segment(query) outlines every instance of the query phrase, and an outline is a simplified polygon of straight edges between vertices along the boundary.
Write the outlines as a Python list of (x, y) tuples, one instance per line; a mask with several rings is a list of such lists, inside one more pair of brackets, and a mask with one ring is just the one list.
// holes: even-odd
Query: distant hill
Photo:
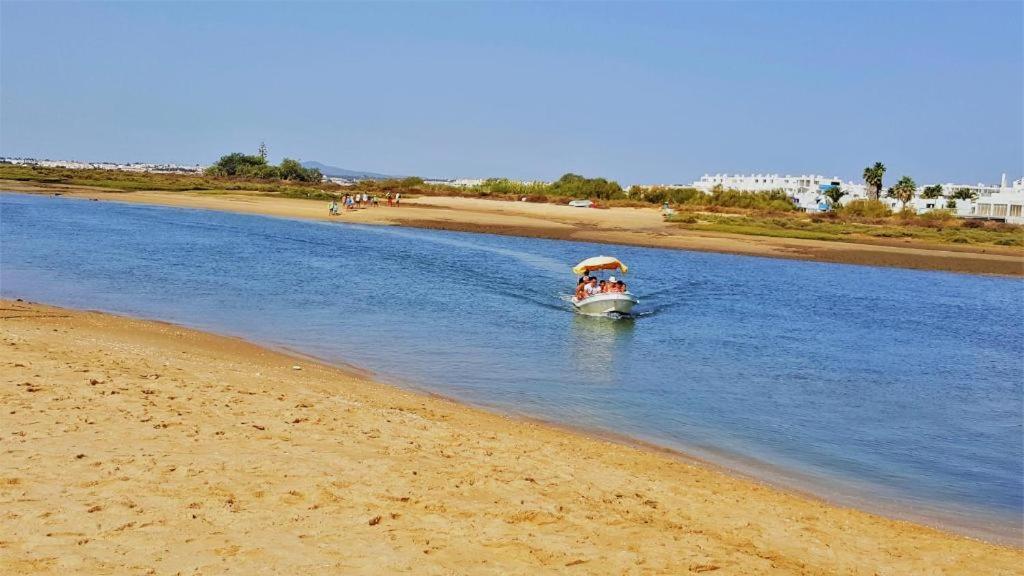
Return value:
[(301, 163), (302, 167), (319, 169), (324, 176), (354, 179), (378, 180), (396, 178), (396, 176), (370, 172), (350, 170), (328, 165), (315, 161), (305, 161)]

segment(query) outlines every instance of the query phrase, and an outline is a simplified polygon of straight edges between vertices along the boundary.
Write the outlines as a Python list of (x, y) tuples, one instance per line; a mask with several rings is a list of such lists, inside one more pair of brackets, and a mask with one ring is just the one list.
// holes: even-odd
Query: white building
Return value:
[[(935, 198), (922, 198), (920, 195), (921, 189), (918, 189), (917, 195), (908, 202), (906, 206), (919, 214), (929, 212), (933, 210), (943, 210), (948, 208), (949, 198), (942, 196)], [(895, 212), (903, 209), (903, 204), (897, 199), (887, 196), (882, 196), (879, 200)], [(962, 213), (969, 214), (971, 205), (969, 201), (957, 201), (958, 211), (958, 215), (963, 209), (961, 203), (968, 208)]]
[(951, 195), (957, 191), (963, 189), (967, 189), (977, 196), (984, 196), (1001, 192), (1009, 189), (998, 185), (989, 185), (981, 183), (971, 184), (944, 183), (942, 186), (944, 195)]
[(863, 184), (851, 182), (844, 182), (838, 177), (828, 178), (821, 175), (784, 175), (768, 173), (764, 174), (716, 174), (712, 175), (706, 174), (698, 180), (693, 182), (691, 186), (702, 191), (708, 192), (717, 186), (727, 189), (756, 192), (780, 190), (791, 196), (795, 196), (811, 193), (820, 193), (831, 186), (838, 186), (847, 193), (849, 199), (866, 197), (866, 189)]
[(1002, 219), (1011, 224), (1024, 224), (1024, 185), (1021, 190), (1011, 190), (977, 198), (975, 202), (973, 216), (985, 218)]
[(455, 179), (448, 184), (458, 187), (472, 187), (477, 186), (483, 184), (484, 180), (482, 179)]
[[(946, 183), (942, 184), (942, 198), (928, 199), (919, 198), (925, 187), (919, 187), (915, 199), (907, 204), (920, 214), (935, 209), (947, 208), (955, 193), (966, 189), (976, 197), (972, 200), (962, 199), (955, 200), (955, 212), (958, 216), (1003, 219), (1010, 223), (1024, 223), (1020, 219), (1020, 199), (1024, 197), (1024, 178), (1013, 181), (1009, 186), (1005, 174), (1003, 174), (999, 185), (991, 185), (982, 183), (968, 184)], [(895, 210), (901, 207), (899, 202), (883, 196), (882, 200)]]
[(108, 162), (86, 162), (71, 160), (57, 160), (9, 157), (0, 157), (0, 162), (18, 165), (81, 170), (79, 169), (119, 170), (123, 171), (188, 174), (198, 174), (204, 172), (205, 166), (198, 165), (181, 165), (169, 163), (160, 164), (148, 163), (125, 163), (121, 164)]

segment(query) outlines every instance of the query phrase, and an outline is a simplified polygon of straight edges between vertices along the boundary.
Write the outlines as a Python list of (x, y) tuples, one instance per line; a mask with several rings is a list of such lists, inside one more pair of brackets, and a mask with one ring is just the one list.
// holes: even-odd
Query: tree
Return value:
[(905, 208), (907, 203), (911, 201), (913, 198), (917, 188), (916, 184), (913, 179), (907, 176), (902, 176), (897, 184), (889, 189), (889, 196), (898, 200), (902, 203), (902, 207)]
[(278, 172), (278, 178), (306, 182), (318, 182), (322, 181), (322, 174), (318, 169), (306, 168), (301, 165), (297, 160), (286, 158), (282, 160)]
[(279, 178), (287, 180), (294, 180), (305, 181), (305, 168), (296, 160), (289, 158), (283, 158), (279, 168)]
[(236, 152), (222, 156), (216, 163), (207, 169), (208, 174), (220, 176), (249, 176), (259, 167), (266, 166), (266, 161), (259, 156), (251, 156)]
[(834, 185), (825, 190), (824, 194), (828, 198), (833, 209), (839, 204), (840, 200), (843, 196), (848, 194), (842, 190), (840, 186)]
[(878, 199), (883, 188), (883, 179), (886, 168), (881, 162), (876, 162), (873, 166), (865, 167), (863, 174), (864, 182), (869, 186), (869, 199)]
[(268, 156), (268, 151), (265, 142), (261, 141), (258, 151), (258, 155), (266, 164)]
[(968, 188), (959, 188), (952, 194), (952, 198), (956, 200), (973, 200), (977, 197), (976, 193), (972, 191)]
[(921, 194), (921, 198), (930, 199), (939, 198), (943, 196), (943, 187), (937, 184), (924, 187), (924, 188)]
[(624, 193), (620, 185), (616, 182), (607, 180), (603, 178), (588, 178), (576, 174), (568, 173), (550, 185), (550, 189), (554, 194), (568, 197), (605, 199), (620, 198), (624, 197)]

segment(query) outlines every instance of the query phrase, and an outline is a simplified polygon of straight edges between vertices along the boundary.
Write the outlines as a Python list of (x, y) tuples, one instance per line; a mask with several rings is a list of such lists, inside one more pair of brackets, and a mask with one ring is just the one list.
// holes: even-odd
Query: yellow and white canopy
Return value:
[(627, 266), (614, 257), (603, 256), (599, 256), (586, 259), (582, 261), (573, 268), (573, 273), (579, 275), (588, 272), (600, 270), (621, 270), (622, 275), (628, 272)]

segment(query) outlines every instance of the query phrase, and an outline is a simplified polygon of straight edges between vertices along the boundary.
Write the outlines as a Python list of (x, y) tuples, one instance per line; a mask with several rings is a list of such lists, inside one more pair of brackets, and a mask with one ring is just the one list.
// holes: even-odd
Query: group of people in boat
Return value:
[(575, 293), (576, 300), (581, 300), (594, 295), (605, 293), (623, 293), (627, 292), (627, 287), (625, 283), (614, 276), (609, 277), (608, 280), (599, 280), (588, 272), (579, 278), (577, 287)]

